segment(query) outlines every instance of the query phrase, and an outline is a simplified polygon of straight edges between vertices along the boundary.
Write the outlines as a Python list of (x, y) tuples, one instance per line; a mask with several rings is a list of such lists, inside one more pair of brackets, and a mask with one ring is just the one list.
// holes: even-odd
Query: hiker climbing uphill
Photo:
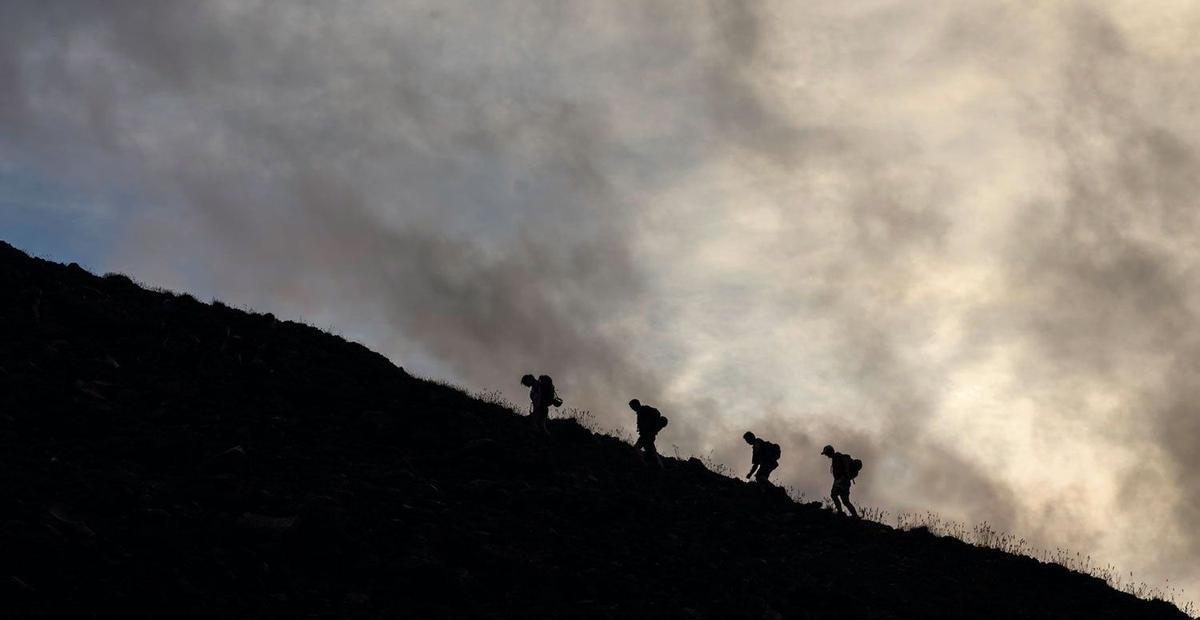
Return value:
[(845, 514), (842, 506), (843, 502), (849, 510), (851, 517), (859, 518), (859, 514), (849, 499), (850, 487), (862, 468), (862, 461), (836, 451), (831, 445), (826, 445), (820, 454), (831, 458), (831, 470), (834, 480), (831, 490), (831, 497), (835, 507), (840, 514)]
[(757, 437), (751, 432), (747, 431), (743, 436), (746, 442), (752, 446), (752, 466), (745, 478), (749, 479), (753, 476), (756, 482), (763, 484), (770, 485), (769, 478), (770, 473), (778, 467), (778, 461), (781, 455), (781, 449), (779, 445)]
[(534, 375), (526, 374), (521, 379), (521, 384), (530, 388), (531, 411), (530, 418), (535, 428), (543, 434), (549, 435), (547, 424), (550, 406), (560, 407), (563, 401), (558, 397), (551, 377), (547, 375), (541, 375), (535, 379)]
[(643, 457), (647, 463), (653, 462), (657, 467), (662, 468), (661, 458), (657, 452), (655, 445), (655, 440), (658, 433), (667, 426), (668, 420), (658, 409), (641, 403), (638, 399), (632, 399), (629, 403), (630, 408), (636, 412), (638, 439), (634, 447), (643, 451)]

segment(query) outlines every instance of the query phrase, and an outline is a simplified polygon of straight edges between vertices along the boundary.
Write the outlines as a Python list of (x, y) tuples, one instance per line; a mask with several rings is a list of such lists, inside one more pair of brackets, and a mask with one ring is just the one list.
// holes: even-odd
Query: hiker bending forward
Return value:
[(851, 516), (856, 518), (859, 516), (855, 508), (851, 503), (849, 497), (850, 489), (855, 473), (852, 467), (852, 460), (849, 455), (838, 452), (830, 445), (826, 445), (822, 451), (822, 455), (829, 457), (831, 461), (831, 470), (834, 480), (831, 490), (831, 497), (834, 504), (839, 513), (846, 514), (842, 506), (843, 502), (849, 510)]
[(634, 447), (643, 451), (643, 458), (648, 462), (652, 462), (661, 468), (662, 462), (655, 446), (655, 440), (658, 433), (667, 425), (668, 421), (656, 408), (642, 404), (637, 398), (629, 401), (630, 408), (636, 412), (638, 439)]
[(781, 450), (778, 445), (756, 437), (753, 433), (748, 431), (743, 436), (746, 442), (752, 446), (752, 466), (745, 478), (749, 479), (753, 476), (757, 482), (769, 485), (769, 474), (778, 467), (778, 461), (781, 455)]
[(557, 395), (551, 377), (543, 375), (535, 379), (533, 374), (525, 374), (521, 380), (521, 384), (530, 388), (531, 411), (530, 417), (536, 429), (544, 434), (548, 434), (547, 422), (550, 406), (562, 406), (562, 401)]

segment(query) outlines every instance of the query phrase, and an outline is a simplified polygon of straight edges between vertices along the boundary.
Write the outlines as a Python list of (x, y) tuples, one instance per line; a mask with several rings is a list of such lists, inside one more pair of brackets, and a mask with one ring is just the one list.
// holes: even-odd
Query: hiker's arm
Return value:
[(752, 467), (750, 471), (746, 476), (748, 480), (756, 471), (759, 467), (759, 463), (752, 463)]

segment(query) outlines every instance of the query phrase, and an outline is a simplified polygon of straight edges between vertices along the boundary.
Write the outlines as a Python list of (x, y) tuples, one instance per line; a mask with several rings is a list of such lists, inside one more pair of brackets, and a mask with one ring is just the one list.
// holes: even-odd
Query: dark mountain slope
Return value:
[(78, 268), (32, 259), (0, 242), (0, 607), (5, 617), (48, 615), (78, 617), (442, 617), (830, 617), (901, 618), (921, 617), (1176, 618), (1184, 616), (1165, 603), (1141, 601), (1082, 574), (946, 539), (848, 520), (710, 472), (697, 462), (671, 460), (663, 473), (646, 470), (627, 444), (590, 433), (570, 421), (552, 421), (552, 441), (541, 440), (513, 412), (409, 375), (374, 352), (312, 328), (167, 293), (146, 291), (122, 276), (95, 277)]

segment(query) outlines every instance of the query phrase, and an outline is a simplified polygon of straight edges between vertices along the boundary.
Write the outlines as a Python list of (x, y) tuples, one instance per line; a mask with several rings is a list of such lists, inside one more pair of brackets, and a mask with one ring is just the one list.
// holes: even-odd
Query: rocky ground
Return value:
[(122, 276), (96, 277), (79, 268), (33, 259), (0, 242), (0, 610), (3, 617), (280, 617), (1047, 618), (1183, 618), (1171, 604), (1142, 601), (1068, 569), (929, 535), (850, 520), (710, 472), (700, 462), (669, 459), (663, 472), (646, 468), (626, 443), (589, 432), (570, 420), (552, 420), (549, 441), (534, 434), (525, 419), (502, 407), (474, 399), (453, 388), (413, 378), (378, 354), (308, 326), (141, 287)]

